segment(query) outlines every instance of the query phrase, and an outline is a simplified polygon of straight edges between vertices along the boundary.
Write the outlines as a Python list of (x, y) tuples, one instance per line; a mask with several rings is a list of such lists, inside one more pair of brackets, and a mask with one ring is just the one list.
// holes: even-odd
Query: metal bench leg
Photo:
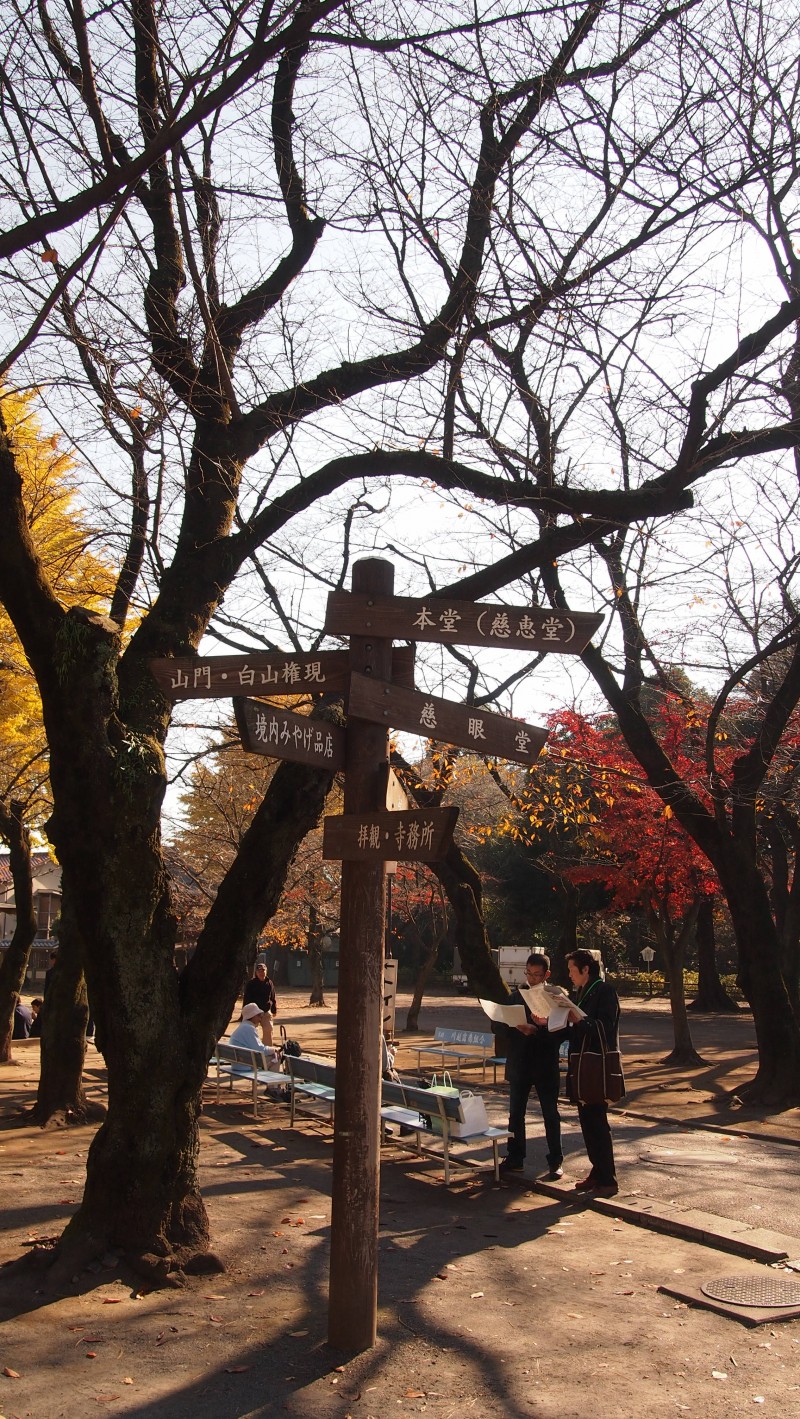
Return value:
[(499, 1166), (499, 1161), (498, 1142), (500, 1141), (496, 1138), (492, 1140), (493, 1144), (493, 1155), (495, 1180), (498, 1185), (500, 1181)]
[(257, 1121), (259, 1116), (258, 1113), (258, 1081), (254, 1074), (252, 1084), (252, 1098), (254, 1119)]
[(446, 1119), (443, 1119), (443, 1134), (442, 1132), (443, 1146), (444, 1180), (446, 1185), (449, 1185), (450, 1179), (449, 1140), (449, 1132)]

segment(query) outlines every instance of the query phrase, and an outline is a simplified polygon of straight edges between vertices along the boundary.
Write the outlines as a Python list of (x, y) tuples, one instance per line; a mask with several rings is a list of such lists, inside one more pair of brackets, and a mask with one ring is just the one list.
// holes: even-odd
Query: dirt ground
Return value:
[[(111, 1255), (60, 1294), (47, 1290), (40, 1276), (0, 1273), (0, 1419), (76, 1419), (99, 1411), (146, 1419), (230, 1419), (274, 1415), (364, 1419), (423, 1413), (438, 1419), (490, 1416), (532, 1419), (632, 1419), (687, 1415), (711, 1419), (765, 1412), (800, 1417), (800, 1319), (754, 1329), (672, 1300), (658, 1291), (660, 1285), (765, 1271), (759, 1264), (628, 1225), (577, 1203), (561, 1204), (512, 1181), (495, 1187), (491, 1171), (461, 1170), (448, 1190), (438, 1164), (387, 1147), (383, 1157), (378, 1345), (352, 1360), (326, 1346), (331, 1129), (309, 1120), (290, 1130), (285, 1105), (268, 1103), (256, 1124), (244, 1088), (217, 1102), (209, 1085), (203, 1122), (201, 1181), (225, 1275), (191, 1281), (183, 1292), (145, 1291)], [(34, 1096), (39, 1051), (23, 1045), (13, 1066), (0, 1068), (1, 1263), (19, 1257), (34, 1238), (56, 1236), (79, 1203), (91, 1128), (47, 1132), (15, 1123), (16, 1111)], [(655, 1062), (669, 1032), (662, 1012), (654, 1008), (636, 1014), (635, 1049), (629, 1050), (630, 1105), (699, 1123), (720, 1118), (724, 1083), (753, 1071), (745, 1020), (708, 1028), (706, 1071), (665, 1083)], [(304, 1011), (300, 994), (283, 1001), (285, 1021), (309, 1049), (332, 1050), (334, 1011)], [(424, 1034), (440, 1023), (472, 1025), (471, 1003), (444, 997), (427, 1006)], [(747, 1131), (799, 1137), (797, 1111), (768, 1120), (747, 1119)], [(91, 1092), (103, 1097), (102, 1059), (91, 1049), (88, 1070)]]

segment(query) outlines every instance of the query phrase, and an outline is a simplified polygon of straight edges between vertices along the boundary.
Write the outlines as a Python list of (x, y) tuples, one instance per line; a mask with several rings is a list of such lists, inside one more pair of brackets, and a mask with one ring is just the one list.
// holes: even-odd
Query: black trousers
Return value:
[(578, 1103), (578, 1115), (586, 1149), (591, 1165), (592, 1176), (599, 1186), (608, 1186), (616, 1183), (615, 1167), (612, 1138), (608, 1121), (608, 1109), (606, 1104), (588, 1104)]
[(547, 1161), (551, 1167), (560, 1166), (563, 1161), (561, 1134), (561, 1121), (558, 1109), (558, 1099), (560, 1083), (559, 1061), (557, 1054), (552, 1061), (548, 1060), (534, 1070), (517, 1070), (510, 1074), (509, 1137), (507, 1155), (512, 1162), (521, 1164), (526, 1156), (526, 1112), (531, 1089), (535, 1088), (538, 1097), (545, 1129), (547, 1145)]

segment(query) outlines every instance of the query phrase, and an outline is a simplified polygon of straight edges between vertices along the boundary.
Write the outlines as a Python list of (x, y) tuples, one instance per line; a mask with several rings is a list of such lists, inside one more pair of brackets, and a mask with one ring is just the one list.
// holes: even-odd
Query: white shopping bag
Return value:
[(452, 1122), (450, 1126), (450, 1132), (452, 1137), (463, 1137), (483, 1132), (489, 1127), (489, 1123), (483, 1098), (468, 1091), (460, 1093), (460, 1106), (461, 1120)]

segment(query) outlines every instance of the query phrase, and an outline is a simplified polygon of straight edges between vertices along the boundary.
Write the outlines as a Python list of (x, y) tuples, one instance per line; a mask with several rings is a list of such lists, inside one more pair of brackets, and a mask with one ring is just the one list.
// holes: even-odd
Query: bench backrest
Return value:
[(460, 1044), (488, 1049), (494, 1047), (494, 1037), (491, 1033), (436, 1027), (434, 1038), (437, 1043)]
[(300, 1056), (285, 1056), (285, 1067), (292, 1077), (302, 1081), (335, 1087), (335, 1064), (311, 1059), (306, 1055)]
[(435, 1114), (452, 1120), (461, 1121), (460, 1097), (442, 1095), (432, 1091), (394, 1081), (383, 1080), (382, 1085), (382, 1105), (395, 1104), (427, 1114)]
[(240, 1065), (242, 1068), (251, 1069), (256, 1072), (269, 1069), (269, 1064), (265, 1056), (259, 1051), (255, 1051), (221, 1042), (217, 1043), (214, 1056), (220, 1063)]

